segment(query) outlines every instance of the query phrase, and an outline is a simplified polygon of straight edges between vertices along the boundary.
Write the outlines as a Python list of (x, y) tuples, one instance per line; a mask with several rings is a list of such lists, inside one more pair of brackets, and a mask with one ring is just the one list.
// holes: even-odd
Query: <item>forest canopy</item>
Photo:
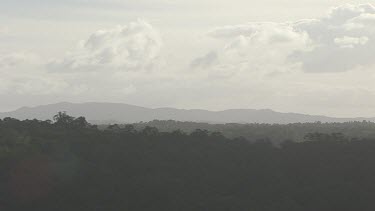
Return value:
[[(0, 209), (9, 211), (18, 210), (81, 210), (203, 210), (285, 210), (289, 211), (298, 210), (374, 210), (373, 199), (375, 192), (375, 138), (353, 138), (340, 133), (330, 133), (312, 132), (304, 135), (304, 141), (299, 143), (292, 140), (278, 140), (278, 145), (273, 144), (267, 139), (230, 138), (217, 131), (209, 131), (203, 128), (187, 133), (182, 130), (163, 132), (155, 127), (147, 126), (140, 130), (137, 125), (112, 125), (102, 128), (87, 123), (84, 117), (72, 117), (63, 112), (57, 114), (52, 121), (26, 120), (22, 121), (10, 118), (0, 119)], [(268, 129), (269, 136), (278, 137)], [(372, 128), (372, 123), (353, 123), (357, 124), (369, 124)], [(259, 130), (267, 128), (264, 124)]]

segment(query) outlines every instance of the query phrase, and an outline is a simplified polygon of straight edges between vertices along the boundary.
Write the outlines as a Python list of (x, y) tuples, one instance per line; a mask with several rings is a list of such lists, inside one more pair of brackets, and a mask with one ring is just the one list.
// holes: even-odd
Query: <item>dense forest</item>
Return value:
[[(78, 211), (158, 210), (203, 211), (212, 210), (219, 211), (223, 210), (291, 211), (374, 210), (373, 196), (375, 195), (375, 139), (368, 135), (375, 132), (373, 123), (350, 123), (337, 126), (343, 130), (353, 128), (349, 135), (331, 130), (327, 134), (323, 128), (335, 126), (319, 123), (310, 125), (315, 131), (306, 132), (306, 124), (287, 125), (305, 141), (293, 140), (292, 136), (279, 135), (282, 126), (250, 125), (235, 125), (239, 132), (232, 128), (231, 136), (224, 136), (223, 130), (202, 128), (192, 130), (188, 133), (183, 130), (159, 131), (156, 127), (131, 125), (122, 126), (112, 125), (102, 128), (87, 123), (84, 117), (75, 118), (59, 112), (51, 121), (28, 120), (22, 121), (10, 118), (0, 119), (0, 210)], [(356, 124), (360, 125), (367, 134), (359, 134)], [(246, 135), (255, 133), (262, 130), (259, 136)], [(271, 139), (279, 144), (272, 144)]]
[[(367, 121), (339, 123), (324, 123), (320, 122), (310, 123), (275, 124), (259, 124), (255, 123), (251, 124), (238, 124), (234, 123), (226, 124), (214, 124), (191, 122), (184, 122), (169, 120), (170, 121), (153, 120), (155, 121), (137, 123), (132, 125), (138, 130), (142, 130), (146, 127), (154, 127), (163, 132), (172, 132), (178, 130), (180, 130), (186, 133), (192, 133), (197, 129), (206, 130), (212, 132), (219, 132), (229, 138), (243, 137), (251, 141), (258, 140), (268, 140), (277, 145), (278, 145), (287, 140), (292, 140), (296, 142), (302, 142), (306, 140), (306, 135), (310, 133), (324, 133), (328, 134), (337, 133), (341, 133), (350, 139), (375, 138), (375, 123)], [(108, 125), (100, 126), (98, 128), (106, 128)], [(125, 125), (119, 125), (122, 128), (127, 126)]]

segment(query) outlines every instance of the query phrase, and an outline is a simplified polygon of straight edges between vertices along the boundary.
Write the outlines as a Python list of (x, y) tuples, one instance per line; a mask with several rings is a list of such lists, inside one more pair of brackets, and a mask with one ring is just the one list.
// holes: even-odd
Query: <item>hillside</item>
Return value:
[(100, 124), (103, 123), (129, 123), (146, 122), (154, 120), (170, 120), (194, 122), (219, 123), (260, 123), (279, 124), (317, 122), (337, 122), (360, 121), (366, 120), (373, 121), (373, 119), (359, 118), (336, 118), (324, 116), (319, 116), (291, 113), (283, 113), (277, 112), (267, 109), (262, 110), (248, 109), (236, 109), (220, 111), (196, 110), (191, 110), (168, 108), (160, 108), (154, 109), (125, 104), (115, 103), (83, 103), (79, 104), (71, 103), (58, 103), (56, 104), (45, 105), (34, 107), (24, 107), (14, 111), (8, 112), (0, 113), (0, 118), (10, 117), (20, 119), (39, 119), (43, 120), (50, 119), (59, 111), (65, 111), (69, 114), (75, 116), (84, 116), (92, 123)]

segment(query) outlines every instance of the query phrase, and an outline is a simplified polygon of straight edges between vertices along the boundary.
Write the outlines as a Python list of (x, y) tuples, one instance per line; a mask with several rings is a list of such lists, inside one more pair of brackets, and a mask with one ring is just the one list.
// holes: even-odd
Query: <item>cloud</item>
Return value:
[(301, 33), (294, 30), (291, 24), (285, 23), (279, 24), (281, 23), (263, 22), (259, 23), (250, 23), (242, 25), (229, 26), (215, 29), (210, 32), (209, 31), (209, 35), (216, 38), (231, 38), (240, 36), (251, 37), (260, 41), (270, 43), (274, 43), (289, 42), (299, 37)]
[(40, 64), (41, 62), (41, 60), (37, 55), (29, 53), (23, 52), (15, 52), (17, 53), (0, 54), (0, 68), (13, 68), (26, 65), (33, 65)]
[(204, 56), (199, 58), (197, 58), (192, 61), (190, 65), (191, 68), (196, 68), (200, 67), (203, 68), (208, 67), (214, 64), (215, 62), (218, 58), (218, 56), (216, 52), (212, 51), (213, 52), (210, 52)]
[(328, 14), (318, 19), (304, 20), (286, 23), (264, 22), (253, 22), (245, 24), (221, 27), (215, 29), (209, 32), (209, 36), (225, 42), (218, 54), (222, 62), (230, 60), (231, 64), (234, 62), (250, 62), (247, 69), (254, 69), (254, 64), (263, 62), (267, 66), (272, 64), (289, 68), (291, 64), (300, 65), (303, 71), (308, 72), (342, 72), (361, 67), (369, 66), (375, 64), (375, 21), (375, 8), (370, 4), (363, 4), (357, 5), (351, 4), (347, 4), (342, 6), (331, 9)]
[(60, 59), (56, 59), (51, 62), (32, 54), (19, 52), (0, 54), (0, 95), (5, 96), (22, 96), (48, 96), (51, 100), (57, 97), (69, 99), (80, 99), (86, 101), (115, 101), (134, 94), (140, 89), (153, 89), (148, 86), (158, 86), (161, 81), (165, 78), (163, 71), (155, 71), (162, 63), (160, 57), (162, 46), (161, 38), (158, 32), (149, 24), (144, 21), (138, 21), (106, 30), (100, 30), (95, 32), (85, 40), (82, 41), (78, 47), (64, 56)]
[(369, 38), (365, 36), (359, 37), (353, 37), (343, 36), (345, 37), (335, 38), (333, 42), (342, 48), (353, 48), (357, 46), (355, 45), (365, 45), (369, 40)]
[(160, 54), (162, 47), (162, 41), (159, 34), (151, 25), (144, 21), (139, 21), (107, 30), (101, 30), (94, 33), (87, 39), (81, 42), (78, 47), (67, 55), (64, 59), (56, 61), (51, 64), (51, 68), (57, 69), (60, 71), (86, 71), (107, 70), (130, 71), (140, 71), (151, 70), (160, 63)]
[(251, 23), (240, 25), (221, 27), (210, 31), (208, 35), (224, 43), (222, 47), (215, 50), (215, 58), (211, 52), (204, 57), (199, 57), (192, 62), (193, 66), (199, 66), (208, 70), (206, 71), (211, 71), (211, 75), (219, 74), (223, 76), (232, 77), (237, 74), (244, 74), (251, 75), (255, 77), (263, 76), (287, 71), (294, 69), (294, 63), (288, 64), (287, 60), (289, 55), (300, 49), (305, 49), (311, 41), (307, 33), (294, 29), (293, 24), (283, 23), (262, 22), (260, 23)]
[(1, 77), (0, 84), (0, 95), (8, 94), (9, 95), (13, 94), (16, 95), (40, 95), (55, 94), (60, 93), (65, 91), (67, 86), (65, 82), (60, 78), (47, 73), (44, 69), (44, 63), (42, 59), (37, 55), (32, 53), (24, 52), (13, 52), (11, 53), (4, 53), (0, 54), (0, 73)]
[[(335, 9), (320, 19), (283, 23), (261, 22), (215, 28), (202, 38), (188, 29), (173, 33), (167, 30), (164, 46), (160, 35), (154, 27), (142, 20), (120, 26), (94, 32), (72, 50), (53, 62), (46, 65), (42, 59), (27, 53), (9, 53), (0, 55), (0, 97), (10, 105), (41, 104), (62, 101), (82, 102), (89, 101), (98, 101), (121, 102), (152, 107), (167, 106), (171, 107), (216, 109), (239, 108), (271, 108), (276, 110), (337, 115), (368, 115), (374, 112), (375, 101), (371, 100), (375, 92), (372, 85), (375, 79), (373, 51), (374, 29), (372, 8), (359, 5), (345, 6)], [(327, 74), (307, 74), (307, 72), (323, 72)]]
[(304, 31), (308, 34), (313, 42), (314, 46), (313, 50), (304, 50), (296, 51), (290, 58), (295, 61), (301, 62), (303, 69), (307, 72), (341, 72), (346, 71), (360, 67), (369, 66), (375, 64), (375, 56), (373, 53), (375, 49), (375, 24), (372, 24), (369, 17), (375, 16), (375, 9), (371, 4), (354, 5), (348, 4), (332, 9), (327, 16), (317, 20), (301, 22), (294, 27), (299, 30)]

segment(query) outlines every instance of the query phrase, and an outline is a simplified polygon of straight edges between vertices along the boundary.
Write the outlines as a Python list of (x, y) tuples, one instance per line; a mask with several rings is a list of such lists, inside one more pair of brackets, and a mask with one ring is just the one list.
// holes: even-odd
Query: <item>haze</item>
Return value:
[(0, 111), (8, 111), (24, 106), (33, 106), (61, 102), (117, 102), (149, 107), (170, 107), (190, 109), (194, 108), (216, 110), (241, 108), (256, 109), (271, 109), (282, 112), (293, 112), (341, 117), (375, 116), (375, 88), (374, 84), (375, 46), (375, 8), (370, 1), (308, 0), (266, 0), (260, 1), (230, 0), (209, 1), (199, 0), (109, 0), (2, 0), (0, 7)]

